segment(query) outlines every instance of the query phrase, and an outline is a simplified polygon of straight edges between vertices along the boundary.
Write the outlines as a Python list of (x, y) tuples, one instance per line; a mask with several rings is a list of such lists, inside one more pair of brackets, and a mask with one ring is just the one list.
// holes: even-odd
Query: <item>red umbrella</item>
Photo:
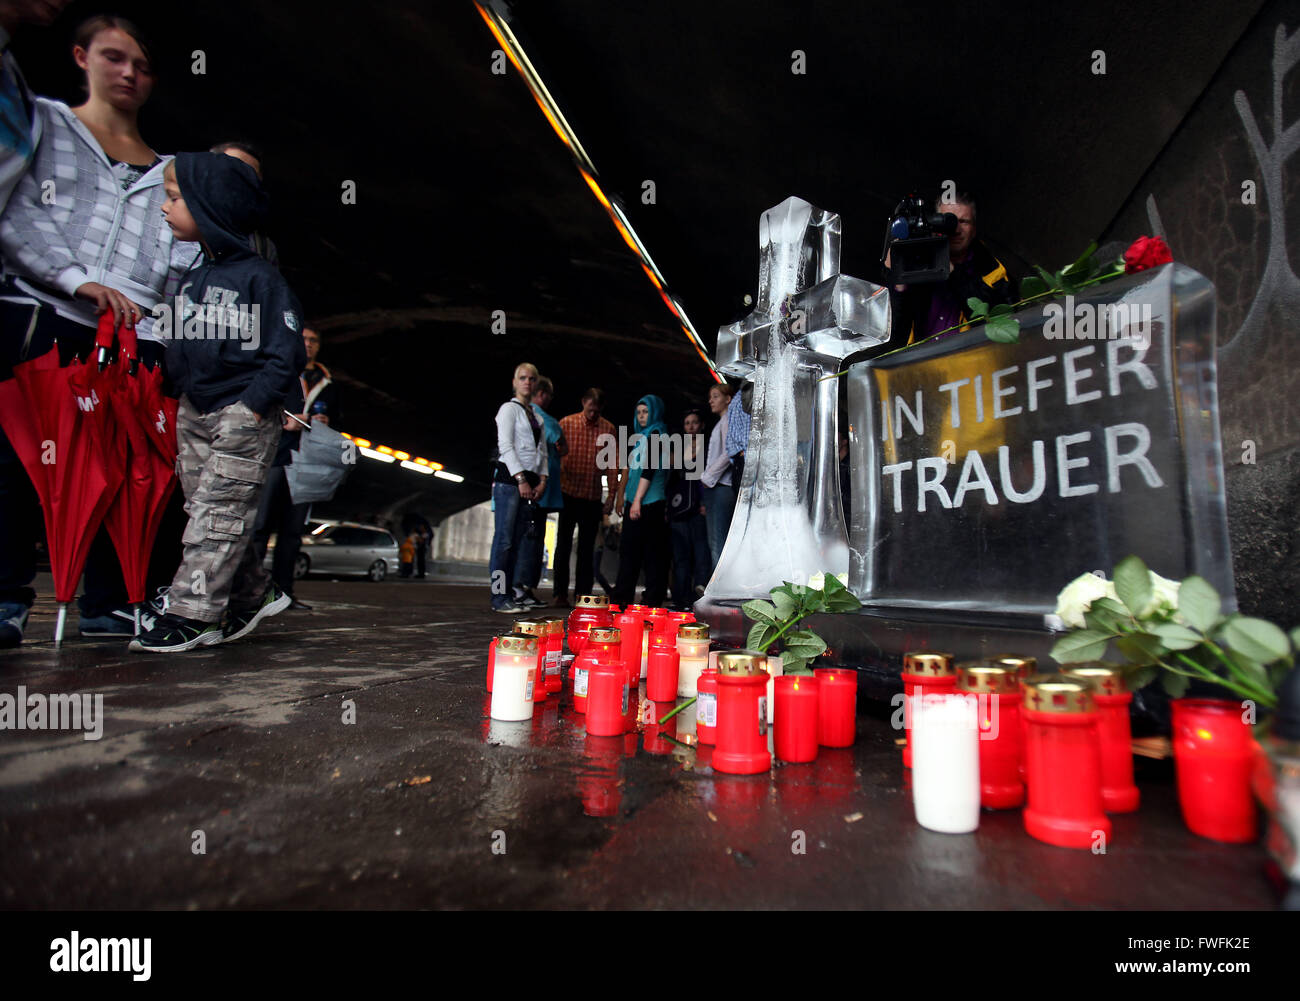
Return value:
[[(137, 606), (144, 601), (149, 558), (166, 505), (176, 485), (175, 464), (177, 448), (175, 426), (176, 401), (162, 395), (162, 368), (139, 368), (134, 327), (124, 326), (119, 335), (120, 349), (113, 365), (117, 377), (112, 386), (113, 413), (123, 451), (121, 463), (126, 476), (121, 488), (104, 518), (120, 559), (129, 600)], [(136, 611), (136, 629), (139, 633), (139, 607)]]
[(68, 602), (72, 600), (92, 541), (112, 497), (102, 455), (94, 447), (92, 426), (99, 418), (86, 418), (106, 403), (97, 385), (90, 385), (88, 393), (76, 394), (71, 386), (74, 368), (60, 368), (57, 346), (38, 358), (15, 366), (13, 378), (0, 383), (0, 421), (35, 488), (42, 505), (56, 598), (60, 605), (55, 644), (60, 645)]

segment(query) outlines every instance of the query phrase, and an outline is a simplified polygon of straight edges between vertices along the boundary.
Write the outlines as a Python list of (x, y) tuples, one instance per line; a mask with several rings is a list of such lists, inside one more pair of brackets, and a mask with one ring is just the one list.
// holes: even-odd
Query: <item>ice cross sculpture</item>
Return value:
[(735, 512), (727, 540), (705, 596), (718, 599), (764, 596), (781, 581), (804, 582), (816, 571), (847, 572), (849, 555), (839, 487), (837, 429), (839, 380), (823, 378), (838, 371), (842, 360), (852, 353), (888, 342), (890, 311), (887, 289), (840, 273), (840, 217), (793, 196), (760, 216), (761, 261), (757, 304), (747, 317), (718, 331), (717, 363), (725, 374), (753, 379), (752, 427)]

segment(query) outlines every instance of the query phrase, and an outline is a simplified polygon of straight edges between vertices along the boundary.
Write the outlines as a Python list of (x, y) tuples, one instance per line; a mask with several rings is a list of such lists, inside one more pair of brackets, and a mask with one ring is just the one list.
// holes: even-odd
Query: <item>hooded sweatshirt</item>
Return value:
[(209, 153), (182, 153), (175, 160), (179, 191), (198, 227), (205, 250), (203, 263), (186, 275), (170, 311), (156, 320), (155, 335), (169, 340), (165, 364), (177, 395), (185, 394), (199, 411), (206, 414), (240, 401), (261, 417), (278, 416), (281, 408), (301, 395), (299, 376), (306, 362), (299, 302), (277, 269), (250, 249), (250, 236), (262, 223), (268, 209), (267, 197), (253, 168), (231, 156)]
[(625, 499), (627, 503), (633, 502), (643, 473), (650, 478), (650, 485), (641, 502), (643, 506), (663, 501), (669, 471), (665, 468), (651, 469), (651, 459), (658, 461), (661, 450), (656, 446), (652, 452), (650, 436), (669, 433), (664, 419), (665, 409), (663, 401), (656, 395), (647, 395), (638, 400), (638, 406), (645, 404), (649, 411), (646, 427), (642, 429), (637, 425), (634, 411), (633, 429), (634, 433), (629, 441), (629, 473), (625, 489)]

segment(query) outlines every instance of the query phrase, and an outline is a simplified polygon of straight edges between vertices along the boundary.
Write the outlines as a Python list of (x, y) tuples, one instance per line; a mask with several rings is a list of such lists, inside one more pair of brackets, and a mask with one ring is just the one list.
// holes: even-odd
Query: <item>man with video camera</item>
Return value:
[(1015, 288), (1005, 267), (976, 236), (976, 207), (973, 195), (964, 191), (955, 193), (950, 200), (937, 203), (935, 215), (926, 214), (924, 201), (914, 195), (902, 201), (891, 219), (886, 238), (886, 253), (883, 261), (887, 281), (891, 282), (892, 342), (899, 346), (910, 344), (970, 320), (969, 298), (977, 298), (992, 306), (1016, 301)]

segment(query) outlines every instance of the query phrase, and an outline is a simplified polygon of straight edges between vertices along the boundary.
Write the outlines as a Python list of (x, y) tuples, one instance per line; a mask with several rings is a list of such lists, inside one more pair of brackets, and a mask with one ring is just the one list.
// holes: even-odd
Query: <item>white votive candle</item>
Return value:
[(924, 828), (943, 833), (967, 833), (978, 829), (980, 798), (977, 707), (975, 698), (961, 695), (932, 695), (919, 698), (912, 706), (912, 783), (916, 821)]

